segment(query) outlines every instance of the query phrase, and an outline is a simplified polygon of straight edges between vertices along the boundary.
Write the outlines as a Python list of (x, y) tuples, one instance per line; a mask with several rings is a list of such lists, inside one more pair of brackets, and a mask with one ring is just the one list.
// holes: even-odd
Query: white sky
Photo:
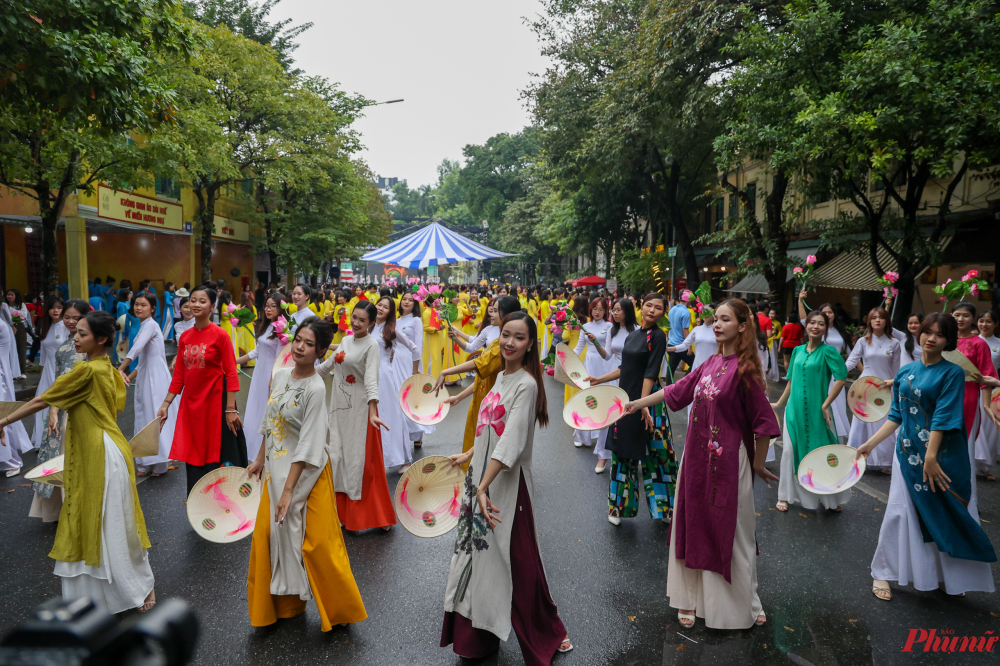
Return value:
[(379, 101), (402, 98), (405, 102), (369, 108), (356, 125), (366, 149), (362, 156), (378, 175), (406, 179), (410, 187), (437, 182), (436, 166), (445, 158), (462, 160), (462, 149), (467, 143), (479, 144), (499, 132), (517, 132), (529, 122), (529, 114), (519, 94), (530, 81), (529, 73), (543, 73), (548, 61), (540, 55), (538, 42), (522, 17), (534, 18), (541, 10), (539, 0), (284, 0), (272, 12), (271, 19), (292, 18), (296, 24), (311, 21), (316, 25), (298, 37), (300, 48), (292, 54), (296, 65), (310, 75), (320, 75), (341, 84), (342, 89)]

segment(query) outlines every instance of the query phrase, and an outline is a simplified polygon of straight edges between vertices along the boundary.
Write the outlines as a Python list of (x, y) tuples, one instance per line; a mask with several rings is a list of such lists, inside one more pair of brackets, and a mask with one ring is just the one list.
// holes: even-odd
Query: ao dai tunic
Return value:
[(691, 330), (681, 344), (674, 346), (677, 352), (687, 351), (693, 345), (695, 349), (692, 369), (696, 369), (709, 358), (718, 353), (718, 343), (712, 326), (702, 325), (698, 325)]
[[(43, 394), (51, 385), (56, 378), (55, 353), (59, 348), (70, 336), (68, 330), (63, 322), (59, 321), (51, 326), (40, 344), (40, 363), (43, 369), (35, 395), (37, 397)], [(45, 424), (46, 409), (35, 414), (35, 423), (31, 441), (36, 448), (41, 445)]]
[(412, 314), (408, 314), (398, 318), (396, 323), (397, 331), (402, 331), (406, 336), (415, 346), (416, 350), (413, 354), (412, 360), (419, 363), (418, 367), (422, 372), (423, 368), (422, 360), (423, 344), (423, 325), (421, 320)]
[[(134, 388), (134, 434), (137, 434), (155, 418), (159, 407), (165, 398), (171, 383), (171, 375), (166, 360), (162, 330), (152, 316), (141, 321), (138, 333), (126, 356), (136, 362), (137, 373)], [(159, 450), (157, 455), (137, 459), (136, 464), (142, 466), (164, 463), (169, 461), (177, 412), (179, 405), (172, 403), (168, 411), (168, 419), (159, 433)]]
[[(990, 347), (979, 336), (971, 336), (958, 339), (957, 349), (967, 357), (983, 376), (997, 377), (997, 371), (992, 361)], [(981, 391), (990, 387), (972, 381), (966, 381), (963, 408), (966, 433), (972, 442), (979, 433), (973, 430), (978, 424), (976, 417), (982, 399)]]
[[(585, 369), (592, 376), (600, 376), (612, 370), (618, 366), (611, 366), (610, 361), (603, 358), (598, 351), (594, 343), (590, 341), (589, 337), (581, 332), (573, 352), (579, 355), (586, 349), (586, 353), (583, 357)], [(597, 342), (603, 345), (608, 332), (612, 326), (611, 322), (603, 321), (583, 323), (583, 330), (595, 335)]]
[(379, 402), (379, 416), (388, 425), (388, 430), (382, 433), (384, 464), (388, 467), (406, 464), (412, 460), (409, 444), (409, 433), (408, 422), (397, 399), (405, 379), (412, 375), (412, 359), (418, 348), (398, 329), (396, 337), (388, 349), (383, 337), (384, 323), (375, 325), (369, 335), (377, 341), (380, 355), (378, 384)]
[(848, 372), (856, 367), (860, 361), (864, 367), (860, 377), (874, 376), (886, 380), (894, 378), (900, 367), (901, 355), (901, 345), (895, 338), (886, 335), (878, 336), (872, 335), (870, 344), (864, 337), (860, 338), (846, 361), (846, 367)]
[(259, 433), (265, 436), (264, 480), (267, 484), (272, 516), (282, 495), (292, 463), (303, 462), (305, 466), (293, 490), (289, 507), (282, 525), (271, 527), (269, 538), (271, 565), (270, 593), (274, 595), (297, 595), (304, 600), (313, 598), (308, 577), (303, 561), (302, 548), (306, 528), (307, 500), (329, 459), (326, 447), (328, 426), (325, 411), (326, 388), (323, 380), (317, 373), (302, 379), (291, 378), (292, 369), (281, 369), (271, 379), (272, 390), (264, 419), (259, 428)]
[(1000, 339), (995, 336), (987, 337), (979, 336), (985, 342), (986, 342), (990, 350), (991, 361), (992, 361), (994, 368), (1000, 368)]
[(821, 344), (810, 353), (807, 345), (801, 345), (793, 349), (788, 376), (791, 384), (790, 394), (785, 413), (786, 424), (794, 449), (794, 461), (796, 471), (802, 458), (814, 448), (839, 443), (836, 436), (830, 429), (822, 412), (822, 405), (828, 394), (831, 381), (847, 380), (846, 365), (835, 348), (828, 344)]
[(247, 435), (248, 460), (255, 460), (263, 440), (259, 433), (267, 407), (269, 384), (271, 380), (271, 370), (281, 346), (277, 337), (272, 337), (273, 325), (269, 324), (257, 341), (256, 346), (246, 355), (250, 358), (257, 361), (248, 393), (245, 411), (244, 428)]
[[(57, 414), (58, 428), (57, 434), (51, 434), (48, 428), (48, 410), (43, 410), (46, 414), (44, 425), (44, 433), (36, 461), (39, 465), (63, 453), (63, 442), (68, 421), (66, 412), (60, 409)], [(76, 352), (74, 340), (70, 337), (59, 348), (55, 354), (55, 373), (58, 378), (68, 373), (78, 361), (86, 361), (87, 355)], [(35, 482), (33, 486), (34, 491), (41, 497), (46, 499), (50, 498), (56, 486)]]
[(379, 345), (371, 333), (359, 339), (356, 335), (346, 336), (334, 354), (316, 368), (321, 378), (333, 372), (329, 413), (329, 452), (335, 490), (346, 494), (352, 500), (360, 500), (364, 473), (368, 423), (368, 402), (379, 400), (378, 385), (380, 363), (379, 354)]
[(679, 486), (682, 490), (676, 498), (672, 526), (675, 531), (676, 559), (684, 560), (686, 568), (713, 571), (731, 583), (732, 556), (738, 505), (740, 447), (745, 447), (749, 461), (754, 461), (756, 437), (777, 437), (780, 429), (764, 389), (756, 382), (750, 382), (747, 389), (740, 380), (737, 355), (725, 356), (716, 354), (676, 383), (663, 389), (665, 403), (674, 412), (692, 404)]
[(500, 331), (499, 326), (489, 325), (467, 343), (466, 352), (471, 353), (479, 349), (488, 347), (494, 340), (498, 339)]
[[(521, 475), (534, 507), (532, 466), (533, 438), (535, 430), (535, 403), (538, 387), (535, 379), (523, 369), (509, 375), (499, 374), (493, 387), (484, 399), (478, 413), (474, 451), (465, 480), (455, 547), (450, 566), (445, 598), (445, 611), (457, 613), (471, 620), (474, 628), (487, 630), (505, 641), (510, 633), (513, 584), (510, 565), (511, 531), (518, 508), (516, 503)], [(476, 493), (491, 458), (505, 465), (489, 486), (488, 494), (502, 520), (491, 530), (479, 509)]]

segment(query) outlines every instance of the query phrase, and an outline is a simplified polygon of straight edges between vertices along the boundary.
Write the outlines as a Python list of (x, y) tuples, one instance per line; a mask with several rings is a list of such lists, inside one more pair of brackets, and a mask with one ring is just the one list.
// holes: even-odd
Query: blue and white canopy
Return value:
[(396, 265), (411, 269), (417, 269), (457, 262), (509, 257), (514, 255), (494, 250), (451, 231), (435, 222), (418, 231), (388, 245), (361, 256), (363, 260)]

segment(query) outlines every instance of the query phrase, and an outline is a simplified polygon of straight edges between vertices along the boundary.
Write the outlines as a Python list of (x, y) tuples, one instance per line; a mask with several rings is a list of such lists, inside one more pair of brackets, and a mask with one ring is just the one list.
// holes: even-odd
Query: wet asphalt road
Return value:
[[(560, 420), (563, 386), (545, 378), (552, 424), (536, 433), (534, 461), (536, 524), (551, 591), (577, 649), (555, 659), (555, 664), (800, 664), (822, 666), (868, 664), (991, 663), (994, 655), (901, 653), (910, 628), (953, 630), (955, 636), (1000, 634), (1000, 605), (996, 594), (970, 593), (964, 600), (897, 587), (890, 604), (872, 597), (869, 569), (885, 504), (875, 496), (857, 490), (842, 514), (792, 509), (783, 515), (773, 509), (778, 487), (756, 483), (759, 593), (770, 621), (760, 629), (733, 632), (708, 630), (700, 619), (694, 629), (682, 630), (665, 597), (667, 526), (644, 515), (613, 528), (606, 520), (607, 474), (595, 475), (593, 450), (573, 448), (571, 430)], [(183, 467), (160, 478), (143, 480), (138, 488), (153, 547), (150, 554), (158, 598), (179, 597), (191, 603), (200, 618), (201, 629), (196, 664), (351, 664), (378, 665), (467, 663), (439, 644), (445, 583), (454, 535), (419, 540), (401, 528), (345, 534), (351, 562), (370, 619), (323, 635), (313, 604), (305, 615), (260, 630), (250, 627), (246, 606), (246, 576), (250, 540), (222, 546), (199, 539), (188, 526), (184, 506)], [(61, 593), (48, 554), (56, 527), (26, 518), (32, 495), (22, 478), (0, 479), (0, 631), (5, 633), (40, 603)], [(426, 441), (419, 457), (459, 452), (467, 404), (463, 403)], [(1000, 547), (1000, 483), (979, 483), (980, 510), (987, 534)], [(480, 664), (522, 664), (513, 634), (498, 655)], [(876, 493), (888, 493), (889, 476), (869, 472), (863, 482)], [(683, 451), (684, 420), (672, 415), (675, 450)], [(132, 433), (131, 395), (119, 422), (124, 433)], [(26, 455), (26, 470), (32, 465), (35, 453)], [(399, 477), (389, 473), (391, 491)]]

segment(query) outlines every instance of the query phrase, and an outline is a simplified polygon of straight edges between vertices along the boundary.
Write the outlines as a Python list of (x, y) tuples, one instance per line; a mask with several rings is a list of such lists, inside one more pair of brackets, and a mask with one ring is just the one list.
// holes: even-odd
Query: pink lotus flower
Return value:
[(681, 300), (686, 302), (690, 300), (693, 296), (693, 292), (689, 290), (686, 289), (682, 291), (681, 296)]
[(978, 285), (974, 282), (970, 285), (971, 293), (974, 297), (978, 295), (978, 289), (979, 291)]
[(556, 313), (555, 318), (556, 321), (561, 322), (565, 321), (567, 316), (565, 310), (561, 310)]
[(546, 374), (550, 376), (554, 376), (554, 366), (546, 366), (545, 369)]
[(280, 315), (274, 322), (272, 326), (276, 337), (282, 346), (286, 345), (288, 342), (288, 336), (286, 332), (288, 326), (288, 322), (284, 315)]
[(481, 408), (478, 415), (478, 424), (476, 430), (477, 438), (486, 427), (492, 427), (495, 432), (498, 436), (502, 436), (505, 428), (505, 424), (501, 419), (505, 414), (505, 410), (504, 406), (500, 404), (500, 398), (498, 393), (492, 391), (483, 399)]
[(794, 267), (792, 272), (797, 275), (802, 273), (804, 268), (800, 267)]
[(560, 335), (563, 331), (564, 330), (557, 325), (554, 325), (552, 331), (554, 335)]
[(899, 278), (899, 274), (895, 272), (891, 271), (883, 274), (883, 279), (892, 283), (895, 283)]
[(974, 269), (973, 269), (969, 271), (967, 275), (971, 278), (977, 278), (979, 274), (978, 270)]
[(806, 259), (806, 264), (811, 266), (812, 265), (816, 263), (817, 259), (818, 258), (814, 255), (808, 255)]
[(439, 297), (432, 302), (432, 307), (436, 308), (436, 309), (440, 308), (442, 304), (442, 301)]

